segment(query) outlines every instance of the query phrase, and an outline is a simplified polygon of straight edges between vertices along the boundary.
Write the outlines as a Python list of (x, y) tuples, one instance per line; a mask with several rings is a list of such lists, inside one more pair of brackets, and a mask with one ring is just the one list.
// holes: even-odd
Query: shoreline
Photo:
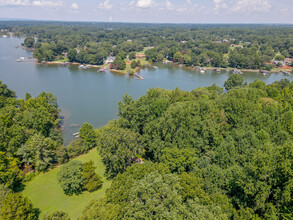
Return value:
[[(90, 65), (91, 68), (98, 68), (96, 69), (102, 68), (110, 65), (106, 64), (107, 65), (97, 65), (85, 64), (81, 64), (76, 62), (72, 62), (72, 63), (69, 64), (72, 65), (76, 65), (74, 66), (85, 65)], [(64, 63), (65, 63), (67, 62), (53, 61), (48, 61), (50, 62), (45, 62), (45, 65), (60, 65)], [(125, 75), (131, 75), (123, 70), (121, 70), (109, 69), (110, 72), (117, 73)], [(136, 67), (136, 69), (134, 69), (134, 74), (136, 74), (140, 69), (141, 71), (142, 67)], [(42, 64), (36, 61), (36, 64), (38, 65)], [(150, 63), (149, 65), (151, 66)]]
[[(204, 68), (208, 70), (214, 70), (216, 69), (230, 71), (236, 70), (234, 69), (241, 70), (243, 72), (249, 72), (258, 73), (262, 70), (256, 69), (240, 69), (228, 67), (229, 68), (215, 67), (202, 67), (200, 68)], [(268, 73), (278, 73), (282, 71), (293, 71), (293, 66), (292, 68), (286, 69), (287, 68), (279, 69), (277, 70), (279, 71), (268, 71)], [(186, 66), (185, 64), (181, 64), (183, 68), (184, 68), (196, 71), (197, 70), (196, 67)], [(171, 64), (177, 66), (181, 65), (180, 64), (172, 62), (173, 61), (169, 61), (169, 62), (163, 64)]]
[[(76, 65), (74, 66), (81, 65), (90, 65), (91, 68), (97, 68), (95, 69), (103, 68), (110, 65), (107, 64), (105, 65), (96, 65), (86, 64), (82, 64), (75, 62), (71, 62), (73, 63), (68, 62), (71, 65)], [(217, 69), (221, 70), (232, 71), (237, 68), (233, 68), (211, 67), (200, 67), (209, 70), (213, 70)], [(293, 69), (293, 66), (292, 68), (286, 69), (285, 68), (281, 69), (281, 68), (276, 71), (268, 71), (268, 73), (278, 73), (282, 71), (287, 71), (291, 73), (292, 73)], [(237, 69), (240, 70), (243, 72), (259, 73), (262, 70), (256, 69)], [(123, 70), (121, 70), (109, 69), (110, 72), (126, 75), (131, 75)], [(48, 61), (50, 62), (45, 62), (45, 64), (50, 65), (60, 65), (67, 62), (54, 61)], [(196, 67), (187, 66), (183, 64), (182, 65), (183, 68), (195, 71), (197, 70)], [(158, 63), (171, 64), (175, 66), (179, 66), (180, 64), (170, 61), (168, 62), (160, 62)], [(142, 67), (138, 67), (134, 70), (134, 74), (136, 74), (140, 69), (141, 71)], [(41, 64), (37, 62), (36, 60), (36, 64)], [(148, 64), (151, 66), (152, 66), (150, 63)]]

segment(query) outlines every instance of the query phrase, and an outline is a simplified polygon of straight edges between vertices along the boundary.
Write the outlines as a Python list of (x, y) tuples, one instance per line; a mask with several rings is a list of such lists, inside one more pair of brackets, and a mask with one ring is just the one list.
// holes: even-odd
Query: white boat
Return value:
[(87, 69), (91, 68), (91, 65), (87, 65), (82, 68)]
[(84, 65), (79, 65), (78, 68), (84, 68)]
[(205, 73), (205, 70), (207, 69), (203, 68), (200, 68), (200, 73)]
[(231, 72), (234, 74), (238, 74), (242, 75), (243, 73), (241, 70), (235, 69)]
[(77, 133), (73, 133), (73, 136), (79, 136), (79, 132), (75, 132)]

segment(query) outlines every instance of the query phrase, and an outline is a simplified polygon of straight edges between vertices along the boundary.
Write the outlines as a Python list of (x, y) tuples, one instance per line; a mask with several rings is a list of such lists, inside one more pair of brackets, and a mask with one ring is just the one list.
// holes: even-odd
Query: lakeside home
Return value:
[(274, 65), (280, 64), (278, 65), (285, 66), (286, 65), (285, 61), (281, 61), (275, 60), (273, 62)]
[(114, 56), (108, 56), (106, 60), (104, 62), (105, 64), (112, 63), (113, 63), (116, 57)]

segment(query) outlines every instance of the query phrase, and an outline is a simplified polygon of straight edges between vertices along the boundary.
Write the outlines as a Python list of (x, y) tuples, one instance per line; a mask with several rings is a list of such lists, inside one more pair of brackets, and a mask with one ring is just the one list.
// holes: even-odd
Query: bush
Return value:
[(32, 173), (28, 173), (24, 176), (23, 181), (23, 182), (27, 182), (31, 181), (34, 177), (38, 175), (38, 172), (30, 172)]
[(138, 67), (141, 67), (141, 61), (139, 60), (136, 62)]
[(84, 189), (90, 192), (94, 191), (102, 187), (102, 183), (101, 176), (100, 176), (97, 174), (95, 172), (96, 167), (92, 164), (94, 164), (93, 161), (90, 161), (83, 164), (83, 168), (82, 175), (84, 179)]
[(82, 176), (82, 171), (83, 167), (82, 162), (74, 160), (62, 166), (59, 171), (57, 175), (58, 182), (60, 183), (62, 188), (67, 195), (80, 194), (82, 191), (84, 182), (84, 178)]
[(54, 212), (48, 216), (47, 216), (42, 219), (47, 220), (70, 220), (70, 218), (66, 212), (60, 211), (56, 211)]
[(137, 59), (136, 58), (136, 53), (134, 51), (130, 53), (129, 56), (129, 60)]
[(131, 63), (131, 68), (133, 69), (137, 67), (137, 63), (134, 59)]
[(56, 159), (58, 163), (58, 164), (62, 164), (68, 162), (69, 159), (68, 150), (66, 146), (60, 145), (62, 146), (57, 147), (56, 152)]
[(3, 184), (0, 184), (0, 211), (2, 207), (2, 204), (7, 195), (12, 191), (8, 188), (4, 186), (6, 185)]
[(70, 158), (78, 156), (87, 152), (90, 148), (89, 146), (84, 143), (83, 139), (79, 138), (77, 139), (76, 139), (70, 142), (70, 144), (69, 144), (67, 149), (68, 155)]
[(134, 74), (134, 70), (130, 70), (129, 73), (130, 76), (133, 76)]
[(284, 61), (285, 57), (282, 55), (276, 55), (275, 58), (275, 60), (280, 61)]

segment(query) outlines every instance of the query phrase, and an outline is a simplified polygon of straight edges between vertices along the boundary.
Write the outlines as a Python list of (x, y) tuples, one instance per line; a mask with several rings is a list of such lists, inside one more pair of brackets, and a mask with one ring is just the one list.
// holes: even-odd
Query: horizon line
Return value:
[(61, 22), (72, 23), (76, 22), (85, 23), (106, 23), (110, 24), (113, 23), (120, 24), (118, 23), (125, 24), (173, 24), (180, 25), (188, 24), (190, 25), (195, 24), (193, 25), (200, 24), (213, 24), (220, 25), (237, 24), (256, 25), (293, 25), (293, 23), (275, 22), (266, 22), (262, 23), (258, 22), (234, 22), (236, 23), (230, 22), (218, 22), (220, 23), (214, 22), (200, 22), (196, 23), (192, 22), (177, 22), (179, 23), (173, 22), (142, 22), (122, 21), (110, 21), (112, 22), (106, 21), (98, 21), (84, 20), (86, 21), (80, 20), (53, 20), (47, 19), (49, 20), (41, 19), (19, 18), (0, 18), (0, 22), (3, 21), (33, 21), (38, 22)]

